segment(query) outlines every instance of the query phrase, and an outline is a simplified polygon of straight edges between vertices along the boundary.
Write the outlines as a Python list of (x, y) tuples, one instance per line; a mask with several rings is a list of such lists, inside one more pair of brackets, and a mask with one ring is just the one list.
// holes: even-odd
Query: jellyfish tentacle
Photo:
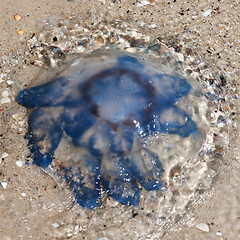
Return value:
[(163, 170), (162, 166), (158, 157), (157, 154), (154, 153), (147, 148), (143, 148), (138, 150), (127, 157), (128, 160), (129, 168), (135, 175), (137, 180), (142, 184), (145, 189), (149, 191), (154, 190), (158, 190), (162, 188), (162, 184)]
[(55, 106), (78, 106), (83, 104), (83, 101), (81, 101), (81, 93), (74, 85), (78, 84), (75, 80), (70, 81), (71, 78), (61, 77), (42, 85), (25, 89), (20, 92), (17, 97), (18, 102), (23, 105), (30, 108), (38, 107)]
[(131, 151), (134, 141), (134, 137), (132, 133), (125, 127), (124, 126), (119, 128), (118, 132), (115, 132), (111, 130), (113, 129), (109, 129), (108, 134), (108, 136), (110, 140), (110, 152), (115, 153), (122, 153), (126, 152)]
[(43, 168), (46, 168), (52, 162), (55, 150), (56, 150), (62, 137), (63, 133), (58, 119), (61, 116), (55, 112), (55, 115), (50, 114), (51, 112), (51, 108), (40, 108), (42, 109), (37, 109), (32, 112), (30, 119), (29, 130), (27, 134), (27, 138), (30, 151), (33, 156), (33, 163)]
[(68, 168), (64, 168), (64, 176), (66, 181), (69, 185), (77, 202), (80, 206), (85, 207), (92, 209), (100, 205), (101, 203), (101, 195), (100, 176), (100, 172), (101, 162), (99, 157), (94, 155), (90, 153), (86, 153), (81, 156), (80, 162), (74, 163)]
[(159, 114), (154, 114), (152, 117), (152, 121), (147, 126), (147, 130), (148, 128), (149, 135), (153, 135), (156, 133), (161, 133), (176, 134), (180, 136), (181, 137), (187, 137), (192, 134), (198, 131), (199, 131), (197, 126), (195, 122), (192, 120), (190, 116), (181, 109), (179, 107), (172, 105), (167, 108), (163, 109)]
[(105, 156), (102, 162), (101, 177), (102, 183), (108, 194), (117, 201), (123, 204), (128, 205), (138, 205), (140, 198), (140, 191), (135, 178), (133, 174), (124, 163), (125, 161), (124, 157), (120, 154), (111, 155)]
[[(175, 103), (175, 101), (188, 94), (192, 87), (191, 86), (186, 79), (181, 76), (177, 74), (171, 76), (168, 74), (157, 74), (152, 77), (153, 82), (152, 83), (154, 87), (158, 97), (157, 98), (158, 101), (161, 102), (161, 106)], [(156, 107), (158, 106), (157, 104)]]
[(89, 136), (85, 138), (84, 139), (84, 134), (86, 134), (92, 127), (96, 125), (97, 119), (92, 115), (90, 110), (89, 108), (85, 109), (82, 107), (77, 107), (75, 108), (65, 108), (63, 113), (62, 116), (62, 124), (63, 128), (67, 135), (71, 137), (73, 142), (76, 146), (81, 146), (88, 147), (89, 142), (88, 144)]

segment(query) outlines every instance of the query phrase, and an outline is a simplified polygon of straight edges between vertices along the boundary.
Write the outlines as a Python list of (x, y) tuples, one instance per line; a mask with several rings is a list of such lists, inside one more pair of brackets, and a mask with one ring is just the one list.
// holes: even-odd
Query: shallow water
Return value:
[[(239, 93), (237, 82), (234, 76), (235, 70), (230, 73), (228, 66), (223, 64), (225, 58), (218, 60), (207, 59), (202, 48), (198, 53), (201, 57), (196, 56), (197, 45), (192, 44), (196, 39), (188, 40), (182, 35), (183, 43), (190, 41), (189, 45), (182, 44), (181, 52), (186, 56), (185, 50), (194, 45), (192, 57), (197, 60), (190, 65), (192, 58), (184, 60), (200, 75), (201, 80), (206, 81), (207, 91), (217, 91), (217, 96), (222, 96), (222, 100), (214, 101), (209, 107), (210, 109), (208, 119), (212, 122), (207, 139), (210, 146), (213, 146), (212, 151), (208, 158), (204, 159), (199, 158), (186, 161), (173, 160), (168, 169), (168, 181), (171, 186), (164, 199), (157, 195), (152, 195), (146, 192), (142, 202), (144, 209), (140, 208), (135, 209), (127, 206), (122, 206), (108, 198), (104, 199), (105, 206), (93, 212), (83, 209), (73, 204), (74, 200), (71, 196), (71, 192), (65, 189), (60, 190), (62, 186), (56, 186), (55, 181), (33, 166), (17, 168), (15, 177), (9, 173), (9, 169), (15, 169), (16, 164), (5, 160), (2, 163), (4, 174), (2, 182), (6, 182), (6, 176), (11, 176), (12, 183), (8, 183), (6, 190), (13, 186), (12, 191), (1, 193), (2, 204), (8, 204), (6, 199), (11, 199), (13, 206), (8, 213), (17, 221), (18, 233), (10, 233), (5, 226), (1, 227), (4, 236), (24, 235), (27, 239), (30, 235), (43, 239), (43, 232), (49, 239), (68, 236), (73, 239), (80, 236), (89, 239), (97, 239), (104, 236), (110, 239), (122, 239), (117, 237), (126, 234), (125, 238), (134, 239), (148, 238), (157, 240), (161, 235), (166, 239), (171, 239), (175, 234), (185, 239), (197, 234), (199, 239), (210, 236), (215, 240), (218, 230), (225, 237), (231, 239), (238, 234), (239, 227), (236, 220), (239, 213), (239, 202), (237, 189), (238, 183), (238, 155), (236, 137), (239, 132), (235, 129), (239, 123), (235, 120), (238, 109), (238, 102), (235, 95)], [(19, 164), (27, 159), (31, 161), (30, 157), (26, 158), (28, 154), (26, 143), (22, 138), (27, 128), (27, 119), (24, 110), (13, 104), (11, 108), (6, 108), (2, 115), (4, 123), (8, 123), (9, 128), (21, 135), (14, 135), (13, 142), (23, 143), (21, 153), (14, 157)], [(16, 209), (17, 203), (15, 202), (14, 189), (18, 187), (17, 183), (21, 178), (24, 182), (19, 189), (20, 200), (24, 202), (25, 218), (22, 212)], [(55, 157), (71, 157), (71, 149), (63, 143)], [(209, 233), (202, 233), (195, 229), (196, 223), (206, 223), (210, 229)], [(48, 62), (48, 56), (43, 57), (43, 61), (50, 65), (58, 65), (59, 53), (52, 61)], [(179, 180), (187, 177), (191, 180), (188, 189), (184, 188)], [(38, 57), (39, 52), (35, 51), (36, 55), (31, 55), (25, 59), (33, 59), (35, 63), (41, 63)], [(10, 153), (8, 145), (10, 141), (3, 140), (4, 153)], [(164, 40), (168, 46), (174, 45), (174, 41), (179, 43), (178, 40), (168, 39), (167, 36)], [(220, 75), (224, 76), (227, 81), (227, 87), (221, 79)], [(27, 82), (20, 79), (20, 89)], [(143, 30), (145, 37), (149, 35)], [(51, 44), (51, 40), (43, 40)], [(51, 26), (46, 32), (51, 32)], [(101, 219), (101, 224), (99, 227), (99, 219)], [(232, 232), (228, 230), (231, 225)], [(204, 64), (200, 63), (204, 58)], [(213, 78), (215, 84), (211, 84)], [(12, 89), (9, 85), (6, 89)], [(149, 227), (143, 229), (143, 225)], [(128, 227), (131, 221), (131, 228)], [(65, 148), (65, 152), (60, 151)], [(225, 71), (224, 66), (228, 67)]]

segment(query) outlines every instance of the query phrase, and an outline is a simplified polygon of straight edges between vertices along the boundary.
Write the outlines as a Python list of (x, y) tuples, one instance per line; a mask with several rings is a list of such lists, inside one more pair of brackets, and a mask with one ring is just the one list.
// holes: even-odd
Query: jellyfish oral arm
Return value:
[(58, 146), (63, 134), (62, 128), (61, 128), (57, 119), (53, 117), (54, 115), (48, 113), (52, 111), (50, 109), (40, 108), (41, 109), (36, 109), (31, 113), (29, 129), (27, 134), (27, 138), (30, 151), (33, 155), (33, 160), (35, 164), (42, 167), (42, 168), (46, 168), (51, 163), (53, 159), (54, 153)]

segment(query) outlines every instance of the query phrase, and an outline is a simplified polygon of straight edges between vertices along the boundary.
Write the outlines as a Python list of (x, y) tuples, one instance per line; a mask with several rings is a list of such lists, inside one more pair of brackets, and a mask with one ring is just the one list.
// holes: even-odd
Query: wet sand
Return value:
[[(239, 164), (240, 158), (239, 151), (239, 102), (237, 98), (239, 94), (240, 59), (239, 38), (240, 21), (239, 17), (240, 7), (237, 1), (181, 1), (157, 1), (153, 4), (144, 5), (134, 1), (58, 1), (57, 4), (50, 1), (37, 1), (23, 0), (11, 2), (5, 0), (1, 2), (0, 47), (0, 91), (1, 95), (0, 102), (0, 153), (1, 157), (0, 166), (0, 213), (1, 217), (0, 228), (0, 239), (7, 239), (146, 239), (240, 239), (240, 193)], [(84, 211), (78, 206), (74, 204), (70, 191), (60, 189), (52, 178), (33, 165), (26, 165), (25, 161), (31, 161), (27, 144), (24, 138), (27, 127), (27, 117), (26, 110), (15, 102), (16, 86), (21, 89), (27, 86), (32, 78), (36, 76), (41, 68), (30, 61), (28, 56), (24, 55), (27, 49), (27, 41), (35, 34), (39, 33), (41, 25), (37, 24), (39, 20), (52, 18), (65, 19), (73, 17), (92, 22), (102, 20), (112, 21), (119, 20), (127, 21), (133, 27), (141, 23), (151, 27), (145, 31), (169, 45), (172, 38), (182, 41), (199, 55), (199, 59), (205, 62), (210, 72), (223, 74), (227, 82), (225, 100), (229, 109), (229, 137), (223, 152), (216, 161), (220, 165), (218, 178), (211, 191), (207, 194), (193, 202), (191, 208), (192, 214), (186, 213), (187, 217), (181, 216), (174, 226), (161, 229), (161, 227), (151, 228), (153, 219), (146, 220), (142, 214), (131, 220), (132, 209), (125, 207), (112, 207), (112, 211), (116, 211), (116, 220), (106, 217), (111, 214), (104, 208), (96, 214), (92, 211)], [(15, 13), (22, 17), (18, 22), (14, 17)], [(199, 223), (203, 223), (202, 231), (197, 228)]]

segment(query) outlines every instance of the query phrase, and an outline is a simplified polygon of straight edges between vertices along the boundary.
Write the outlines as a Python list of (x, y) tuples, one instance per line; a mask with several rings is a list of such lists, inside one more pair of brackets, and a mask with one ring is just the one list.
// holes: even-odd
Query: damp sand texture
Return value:
[[(29, 1), (18, 1), (10, 3), (4, 0), (1, 4), (1, 47), (0, 51), (1, 63), (0, 85), (1, 89), (1, 133), (1, 177), (1, 214), (0, 235), (2, 239), (80, 239), (172, 239), (176, 236), (180, 239), (235, 239), (239, 238), (239, 179), (237, 174), (239, 166), (239, 104), (238, 100), (239, 92), (239, 3), (232, 1), (194, 1), (190, 3), (177, 1), (156, 2), (152, 1), (130, 1), (126, 2), (118, 1), (97, 1), (93, 2), (61, 1), (56, 4), (46, 1), (40, 3)], [(200, 193), (186, 207), (186, 211), (169, 220), (156, 219), (152, 208), (144, 210), (126, 207), (106, 199), (107, 207), (98, 209), (98, 211), (84, 210), (75, 204), (71, 196), (71, 192), (56, 185), (56, 181), (40, 170), (37, 166), (24, 164), (32, 161), (26, 142), (24, 138), (28, 126), (26, 110), (15, 102), (15, 81), (20, 89), (25, 88), (41, 69), (36, 62), (36, 58), (23, 54), (29, 51), (27, 42), (34, 34), (38, 35), (42, 31), (41, 27), (37, 24), (38, 20), (53, 18), (60, 19), (67, 19), (74, 17), (93, 22), (97, 20), (110, 21), (118, 19), (126, 21), (134, 28), (142, 27), (144, 34), (154, 38), (159, 37), (163, 43), (174, 48), (185, 46), (194, 52), (197, 60), (204, 62), (201, 70), (209, 77), (205, 80), (217, 84), (223, 84), (221, 91), (224, 106), (220, 104), (214, 116), (217, 122), (220, 113), (228, 113), (226, 128), (226, 142), (223, 135), (213, 134), (213, 141), (221, 143), (215, 150), (215, 158), (211, 165), (219, 173), (210, 192)], [(22, 17), (19, 21), (14, 17), (15, 13)], [(220, 75), (224, 76), (225, 81), (221, 82)], [(153, 226), (156, 220), (158, 224)]]

